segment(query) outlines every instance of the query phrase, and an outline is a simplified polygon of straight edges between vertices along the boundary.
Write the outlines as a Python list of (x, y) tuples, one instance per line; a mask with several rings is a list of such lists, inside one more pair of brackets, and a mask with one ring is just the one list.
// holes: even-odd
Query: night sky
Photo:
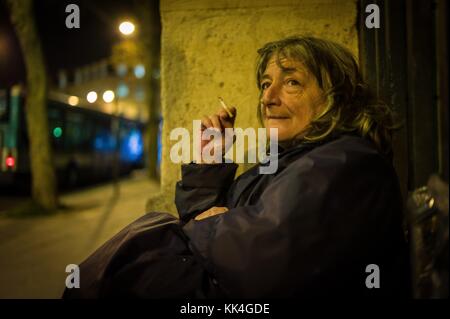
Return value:
[[(112, 44), (120, 39), (117, 28), (119, 20), (131, 16), (132, 8), (129, 1), (93, 0), (73, 0), (69, 1), (61, 0), (35, 0), (35, 19), (42, 42), (47, 68), (49, 72), (51, 82), (55, 83), (58, 69), (69, 69), (97, 61), (110, 55)], [(19, 43), (9, 19), (8, 11), (4, 2), (0, 0), (0, 88), (25, 81), (25, 72)], [(66, 18), (70, 13), (65, 12), (66, 6), (73, 3), (78, 5), (80, 9), (80, 29), (67, 29), (65, 23)]]

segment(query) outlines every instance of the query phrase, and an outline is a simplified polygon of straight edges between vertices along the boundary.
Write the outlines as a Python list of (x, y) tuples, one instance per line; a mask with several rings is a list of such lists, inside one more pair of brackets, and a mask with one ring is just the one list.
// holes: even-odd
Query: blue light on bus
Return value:
[(158, 127), (157, 142), (157, 166), (160, 167), (162, 156), (162, 136), (163, 120), (161, 117), (160, 120)]
[(141, 137), (137, 134), (132, 134), (134, 135), (130, 136), (128, 144), (130, 152), (130, 153), (135, 154), (140, 154), (142, 150), (142, 145), (139, 140), (140, 138)]
[(129, 134), (124, 137), (121, 144), (120, 156), (122, 160), (129, 162), (134, 162), (140, 159), (143, 154), (143, 139), (141, 133), (137, 130), (132, 130)]

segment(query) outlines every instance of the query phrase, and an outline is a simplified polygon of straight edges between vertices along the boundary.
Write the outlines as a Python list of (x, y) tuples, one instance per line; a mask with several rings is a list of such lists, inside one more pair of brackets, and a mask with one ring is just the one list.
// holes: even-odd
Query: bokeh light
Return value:
[(79, 98), (76, 96), (70, 96), (68, 99), (68, 103), (72, 106), (77, 106), (79, 103)]
[(135, 28), (134, 24), (128, 21), (124, 21), (126, 22), (122, 22), (119, 26), (119, 30), (122, 34), (126, 35), (130, 35), (134, 32)]
[(112, 90), (108, 90), (103, 93), (103, 98), (104, 102), (109, 103), (113, 101), (115, 97), (115, 95), (113, 91)]
[(89, 103), (94, 103), (97, 99), (97, 93), (94, 91), (92, 91), (87, 94), (87, 99)]

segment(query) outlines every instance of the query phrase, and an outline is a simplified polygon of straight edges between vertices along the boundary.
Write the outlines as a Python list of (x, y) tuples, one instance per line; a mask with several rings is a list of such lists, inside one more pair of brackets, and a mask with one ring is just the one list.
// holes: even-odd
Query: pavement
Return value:
[(159, 192), (159, 184), (146, 178), (144, 172), (137, 172), (133, 176), (121, 180), (118, 187), (111, 183), (73, 192), (61, 196), (60, 201), (66, 208), (53, 215), (27, 218), (9, 218), (0, 213), (0, 298), (60, 298), (65, 287), (65, 280), (69, 274), (65, 272), (67, 265), (80, 263), (106, 241), (128, 224), (143, 215), (148, 198)]

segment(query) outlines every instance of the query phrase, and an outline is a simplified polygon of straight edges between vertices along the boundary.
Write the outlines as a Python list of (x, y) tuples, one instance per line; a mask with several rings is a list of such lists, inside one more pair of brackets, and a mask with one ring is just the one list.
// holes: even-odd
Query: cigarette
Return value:
[(225, 103), (223, 99), (220, 97), (218, 97), (219, 101), (220, 101), (221, 105), (225, 110), (231, 119), (232, 117), (233, 119), (233, 115), (228, 107)]

